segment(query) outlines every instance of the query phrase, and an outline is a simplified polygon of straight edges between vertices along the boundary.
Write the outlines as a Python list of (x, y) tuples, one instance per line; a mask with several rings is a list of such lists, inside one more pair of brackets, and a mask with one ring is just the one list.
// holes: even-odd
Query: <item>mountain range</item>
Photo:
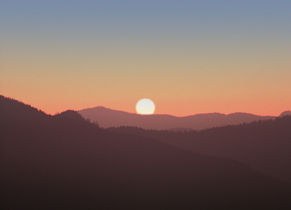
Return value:
[[(170, 115), (142, 115), (136, 114), (120, 111), (114, 110), (98, 106), (100, 107), (90, 108), (77, 111), (85, 118), (98, 123), (100, 127), (105, 128), (111, 127), (130, 126), (134, 126), (139, 127), (144, 129), (167, 130), (200, 130), (208, 128), (217, 127), (227, 125), (235, 125), (245, 123), (249, 123), (255, 121), (273, 119), (276, 117), (274, 116), (261, 116), (245, 113), (233, 113), (228, 115), (217, 113), (199, 114), (188, 116), (182, 117), (178, 117)], [(288, 114), (287, 112), (284, 113)]]
[(156, 130), (147, 130), (136, 127), (129, 127), (107, 128), (111, 132), (131, 134), (155, 139), (195, 153), (210, 155), (216, 157), (227, 157), (244, 163), (250, 166), (254, 169), (275, 178), (291, 184), (291, 167), (290, 169), (291, 161), (291, 116), (282, 116), (273, 120), (269, 120), (242, 124), (240, 125), (231, 125), (198, 131), (194, 131), (172, 132), (164, 130), (160, 131)]
[[(291, 205), (290, 197), (291, 193), (291, 185), (285, 182), (258, 171), (245, 163), (226, 157), (220, 157), (197, 153), (165, 141), (170, 136), (170, 140), (183, 138), (177, 132), (167, 131), (155, 131), (165, 137), (147, 136), (141, 132), (132, 133), (102, 128), (81, 117), (77, 112), (70, 110), (54, 116), (48, 115), (37, 109), (16, 100), (0, 96), (1, 176), (1, 204), (4, 209), (283, 209)], [(290, 140), (290, 133), (285, 128), (291, 125), (290, 115), (270, 121), (280, 132)], [(211, 132), (204, 130), (204, 137), (210, 141), (221, 141), (221, 131)], [(234, 141), (242, 130), (236, 126), (231, 127), (225, 126), (225, 132), (230, 131), (230, 135)], [(261, 127), (257, 128), (256, 124), (246, 124), (250, 130), (268, 131), (269, 126), (263, 123)], [(184, 132), (194, 138), (196, 132)], [(276, 141), (276, 133), (268, 140)], [(256, 141), (261, 141), (258, 134)]]

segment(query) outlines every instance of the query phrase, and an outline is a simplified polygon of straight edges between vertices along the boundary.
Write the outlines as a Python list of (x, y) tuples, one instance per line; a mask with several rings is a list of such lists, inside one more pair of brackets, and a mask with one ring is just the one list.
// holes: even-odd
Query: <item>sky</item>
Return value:
[(217, 112), (222, 113), (246, 112), (261, 115), (278, 115), (282, 112), (291, 108), (291, 1), (287, 0), (134, 0), (108, 0), (104, 1), (74, 0), (0, 0), (0, 94), (22, 101), (44, 111), (49, 114), (54, 114), (68, 109), (79, 110), (86, 108), (100, 106), (134, 113), (137, 101), (142, 98), (148, 98), (154, 101), (156, 106), (156, 114), (168, 114), (178, 116)]

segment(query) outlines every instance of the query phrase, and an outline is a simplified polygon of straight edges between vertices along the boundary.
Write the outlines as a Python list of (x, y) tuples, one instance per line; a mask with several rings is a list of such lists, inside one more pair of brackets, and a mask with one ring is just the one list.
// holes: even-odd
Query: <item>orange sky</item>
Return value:
[(162, 4), (160, 1), (152, 2), (115, 4), (87, 2), (82, 4), (53, 3), (49, 5), (43, 2), (13, 4), (8, 0), (1, 8), (0, 61), (0, 94), (22, 101), (51, 114), (70, 109), (78, 110), (91, 107), (104, 106), (112, 109), (135, 112), (135, 103), (142, 98), (150, 98), (156, 103), (156, 114), (167, 114), (183, 116), (201, 113), (218, 112), (222, 113), (245, 112), (262, 115), (278, 115), (283, 111), (291, 109), (291, 16), (290, 12), (291, 4), (287, 2), (273, 4), (269, 2), (262, 4), (246, 1), (240, 4), (212, 4), (192, 2)]

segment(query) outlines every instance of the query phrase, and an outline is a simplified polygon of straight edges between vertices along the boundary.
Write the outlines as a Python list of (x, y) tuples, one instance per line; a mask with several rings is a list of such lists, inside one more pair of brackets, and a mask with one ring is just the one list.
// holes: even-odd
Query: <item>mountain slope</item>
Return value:
[(291, 111), (287, 110), (289, 111), (285, 111), (280, 114), (281, 118), (283, 116), (291, 116)]
[(5, 96), (0, 95), (0, 120), (3, 121), (27, 121), (31, 121), (43, 118), (43, 117), (47, 115), (43, 112), (34, 108), (29, 105), (23, 103), (16, 100), (4, 97)]
[[(205, 155), (195, 154), (152, 139), (133, 135), (113, 133), (99, 128), (88, 122), (44, 115), (41, 119), (22, 121), (15, 119), (8, 121), (1, 121), (1, 153), (1, 190), (2, 206), (7, 209), (114, 209), (203, 209), (220, 207), (226, 209), (240, 209), (265, 207), (265, 209), (289, 205), (290, 186), (256, 172), (246, 165), (226, 158), (216, 158)], [(26, 115), (36, 111), (30, 109)], [(8, 112), (13, 114), (13, 109)]]
[(207, 128), (215, 127), (219, 126), (237, 124), (246, 123), (254, 121), (261, 120), (273, 119), (275, 117), (267, 116), (260, 116), (244, 113), (235, 113), (227, 115), (217, 113), (205, 114), (199, 114), (191, 116), (181, 117), (177, 117), (169, 115), (141, 115), (108, 109), (103, 107), (97, 107), (95, 108), (86, 109), (78, 111), (85, 119), (89, 119), (92, 121), (96, 121), (101, 127), (106, 128), (111, 127), (130, 126), (134, 126), (146, 129), (154, 129), (158, 130), (165, 129), (175, 129), (179, 128), (183, 130), (188, 129), (199, 130)]
[(254, 122), (249, 124), (245, 124), (233, 126), (227, 126), (203, 130), (198, 132), (193, 131), (187, 132), (172, 132), (166, 131), (144, 130), (139, 128), (129, 127), (111, 128), (108, 130), (116, 132), (132, 134), (156, 139), (176, 146), (185, 149), (198, 153), (206, 154), (218, 157), (227, 157), (246, 163), (256, 170), (282, 180), (291, 184), (291, 168), (287, 166), (291, 165), (291, 116), (286, 116), (277, 118), (274, 120)]

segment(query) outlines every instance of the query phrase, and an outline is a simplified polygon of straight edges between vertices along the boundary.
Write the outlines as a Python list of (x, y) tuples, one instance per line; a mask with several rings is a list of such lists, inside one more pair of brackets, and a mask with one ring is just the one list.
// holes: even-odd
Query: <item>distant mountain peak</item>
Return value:
[(280, 117), (284, 116), (288, 116), (291, 115), (291, 111), (289, 110), (285, 111), (280, 114)]
[(99, 107), (85, 109), (78, 111), (85, 119), (89, 119), (94, 122), (98, 122), (99, 126), (105, 128), (112, 127), (129, 126), (138, 127), (146, 129), (165, 130), (180, 128), (184, 128), (196, 130), (200, 130), (208, 128), (229, 125), (234, 125), (251, 122), (255, 121), (262, 120), (274, 119), (274, 116), (260, 116), (247, 113), (243, 113), (239, 112), (230, 114), (224, 114), (215, 112), (213, 113), (205, 113), (182, 117), (178, 117), (170, 115), (163, 115), (159, 114), (149, 115), (143, 115), (110, 109), (104, 107), (98, 106)]

